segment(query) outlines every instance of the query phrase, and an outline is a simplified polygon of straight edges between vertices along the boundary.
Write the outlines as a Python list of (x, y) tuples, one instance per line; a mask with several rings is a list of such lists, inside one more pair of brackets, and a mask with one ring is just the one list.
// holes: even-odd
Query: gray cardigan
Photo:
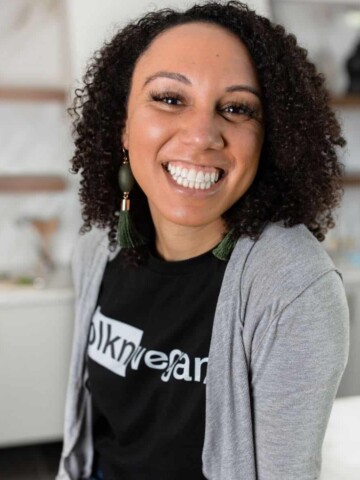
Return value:
[[(257, 242), (246, 238), (239, 239), (227, 265), (215, 313), (209, 356), (206, 385), (206, 427), (202, 459), (204, 477), (213, 480), (312, 480), (320, 478), (321, 448), (334, 398), (347, 362), (349, 346), (349, 313), (341, 276), (324, 249), (303, 224), (287, 229), (280, 223), (269, 223)], [(77, 297), (75, 330), (66, 406), (63, 450), (57, 480), (76, 480), (89, 478), (93, 459), (91, 424), (90, 394), (85, 385), (87, 374), (85, 360), (88, 332), (105, 266), (118, 252), (109, 253), (106, 231), (94, 229), (80, 238), (73, 252), (73, 279)]]

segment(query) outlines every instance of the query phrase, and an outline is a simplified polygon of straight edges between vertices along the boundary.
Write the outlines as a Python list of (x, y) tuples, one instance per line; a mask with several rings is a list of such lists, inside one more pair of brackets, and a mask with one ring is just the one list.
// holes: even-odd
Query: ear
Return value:
[(121, 136), (121, 141), (123, 146), (127, 151), (129, 148), (129, 141), (128, 124), (128, 120), (126, 120), (125, 125), (122, 131)]

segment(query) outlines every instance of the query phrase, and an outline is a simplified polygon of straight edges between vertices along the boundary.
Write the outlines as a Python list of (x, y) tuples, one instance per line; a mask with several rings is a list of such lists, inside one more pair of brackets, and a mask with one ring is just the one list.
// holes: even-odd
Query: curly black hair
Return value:
[[(79, 233), (85, 233), (95, 226), (108, 229), (109, 247), (112, 251), (116, 245), (117, 214), (121, 199), (117, 177), (122, 158), (121, 132), (125, 124), (132, 75), (136, 62), (158, 34), (172, 27), (192, 22), (209, 22), (223, 27), (237, 36), (247, 47), (255, 65), (261, 87), (265, 124), (265, 136), (257, 174), (249, 189), (222, 217), (237, 239), (244, 235), (254, 239), (259, 236), (265, 223), (283, 220), (286, 227), (304, 223), (319, 241), (323, 241), (327, 231), (335, 225), (332, 212), (339, 203), (343, 194), (342, 181), (344, 166), (338, 159), (338, 148), (346, 145), (339, 124), (329, 105), (330, 101), (324, 77), (307, 58), (307, 51), (298, 45), (295, 36), (286, 32), (284, 28), (257, 14), (239, 1), (230, 1), (226, 3), (211, 2), (193, 6), (185, 11), (164, 9), (149, 13), (121, 30), (92, 57), (83, 79), (84, 87), (76, 90), (73, 105), (69, 110), (73, 117), (75, 147), (71, 172), (82, 174), (80, 193), (83, 223)], [(134, 218), (139, 230), (148, 234), (153, 227), (145, 195), (137, 185), (133, 193)], [(140, 254), (135, 248), (131, 254)]]

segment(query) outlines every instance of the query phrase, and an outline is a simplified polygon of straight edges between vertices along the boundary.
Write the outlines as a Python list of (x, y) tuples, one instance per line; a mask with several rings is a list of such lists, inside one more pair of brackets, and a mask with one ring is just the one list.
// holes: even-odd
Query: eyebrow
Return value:
[(149, 83), (154, 80), (158, 78), (169, 78), (175, 80), (176, 80), (187, 85), (191, 85), (191, 81), (185, 76), (179, 73), (164, 71), (160, 71), (146, 78), (144, 85), (144, 87)]
[[(174, 72), (160, 71), (146, 78), (144, 83), (143, 88), (148, 84), (154, 80), (158, 78), (167, 78), (178, 81), (186, 85), (192, 85), (191, 81), (187, 77), (182, 74)], [(251, 93), (261, 99), (261, 95), (259, 91), (255, 88), (251, 86), (247, 85), (243, 85), (239, 84), (240, 85), (233, 85), (226, 88), (225, 91), (227, 92), (246, 91)]]
[(246, 91), (251, 93), (258, 97), (260, 99), (261, 99), (261, 95), (259, 91), (253, 87), (246, 85), (234, 85), (226, 88), (226, 92)]

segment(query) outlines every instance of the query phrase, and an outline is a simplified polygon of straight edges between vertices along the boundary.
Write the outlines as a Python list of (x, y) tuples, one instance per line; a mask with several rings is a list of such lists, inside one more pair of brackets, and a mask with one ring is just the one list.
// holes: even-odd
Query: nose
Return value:
[(225, 143), (219, 123), (214, 112), (210, 111), (189, 111), (187, 115), (184, 116), (181, 131), (182, 143), (197, 150), (207, 150), (209, 149), (220, 150), (224, 147)]

